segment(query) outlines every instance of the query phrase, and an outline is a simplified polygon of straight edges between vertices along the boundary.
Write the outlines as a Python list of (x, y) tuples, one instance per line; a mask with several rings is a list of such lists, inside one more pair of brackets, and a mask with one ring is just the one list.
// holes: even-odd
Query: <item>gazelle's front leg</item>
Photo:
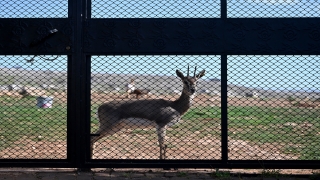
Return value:
[(90, 144), (90, 156), (91, 160), (93, 157), (93, 153), (94, 143), (103, 137), (104, 136), (100, 136), (100, 134), (96, 133), (96, 136), (91, 137)]
[(165, 142), (166, 130), (166, 126), (157, 126), (157, 132), (159, 144), (160, 150), (160, 159), (166, 159), (166, 147)]

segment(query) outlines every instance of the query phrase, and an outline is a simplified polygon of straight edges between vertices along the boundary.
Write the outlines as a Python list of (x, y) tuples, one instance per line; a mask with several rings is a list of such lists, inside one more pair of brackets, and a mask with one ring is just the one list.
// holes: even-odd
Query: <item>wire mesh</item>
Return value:
[(67, 90), (66, 85), (67, 81), (66, 64), (66, 56), (59, 57), (53, 61), (47, 60), (55, 57), (53, 56), (1, 56), (0, 59), (0, 135), (0, 159), (66, 159), (66, 124), (67, 114), (66, 109), (67, 99)]
[(229, 18), (271, 18), (290, 17), (320, 17), (320, 2), (316, 0), (227, 0), (227, 14)]
[(215, 18), (220, 17), (220, 1), (218, 0), (197, 1), (191, 0), (166, 1), (162, 0), (161, 1), (131, 0), (125, 0), (119, 1), (115, 0), (111, 1), (103, 0), (92, 0), (92, 17), (95, 18)]
[(1, 0), (0, 3), (0, 18), (64, 18), (68, 17), (68, 0), (45, 0), (47, 1), (41, 0), (13, 0), (15, 1), (9, 0)]
[[(220, 57), (211, 55), (150, 55), (140, 56), (92, 56), (91, 67), (91, 103), (90, 110), (92, 159), (164, 159), (221, 160), (221, 80)], [(320, 160), (320, 117), (319, 56), (267, 56), (228, 56), (228, 160)], [(0, 159), (67, 159), (67, 56), (1, 56), (0, 61)], [(92, 0), (92, 18), (220, 18), (220, 1), (110, 1)], [(227, 17), (232, 18), (319, 17), (320, 2), (315, 0), (228, 0), (227, 5)], [(68, 18), (68, 1), (19, 0), (15, 1), (1, 0), (0, 5), (0, 18)], [(310, 27), (299, 31), (307, 37), (307, 31), (313, 33), (307, 41), (311, 47), (317, 47), (318, 33), (314, 24), (310, 22)], [(15, 43), (19, 53), (21, 47), (28, 48), (23, 42), (34, 34), (25, 34), (25, 37)], [(83, 88), (87, 82), (80, 76), (75, 78), (83, 83), (72, 88)], [(304, 48), (298, 47), (292, 51), (284, 51), (289, 53), (306, 52)], [(80, 60), (69, 64), (83, 66), (84, 62)], [(71, 137), (76, 143), (88, 134), (82, 134), (81, 138)], [(70, 19), (70, 27), (80, 23)], [(0, 24), (1, 30), (13, 28)], [(173, 49), (163, 49), (163, 53), (168, 52), (173, 53)], [(124, 46), (120, 53), (129, 54)], [(86, 157), (80, 157), (79, 163), (83, 163)], [(202, 78), (201, 69), (207, 70)], [(197, 65), (197, 71), (193, 76), (193, 69)], [(76, 55), (75, 51), (70, 52), (70, 57)], [(258, 52), (248, 49), (248, 54)], [(195, 83), (198, 90), (193, 95)], [(231, 53), (235, 55), (235, 49), (230, 48)], [(190, 65), (190, 77), (186, 74)], [(82, 27), (88, 29), (90, 23)], [(0, 49), (7, 47), (2, 43)], [(203, 36), (194, 36), (197, 40)], [(78, 69), (78, 76), (83, 69)], [(39, 51), (47, 51), (40, 47)], [(14, 36), (18, 33), (12, 30)], [(86, 97), (90, 94), (80, 94)], [(292, 24), (298, 22), (293, 19)], [(103, 49), (101, 53), (105, 52), (110, 53)]]
[[(93, 159), (159, 159), (160, 151), (156, 127), (165, 124), (167, 128), (166, 137), (166, 159), (221, 159), (220, 125), (221, 118), (219, 104), (215, 103), (220, 90), (220, 83), (219, 79), (220, 75), (220, 61), (218, 56), (205, 56), (96, 56), (92, 57), (91, 92), (91, 126), (92, 140), (99, 135), (104, 135), (103, 138), (94, 143), (93, 148)], [(176, 117), (180, 118), (180, 109), (188, 106), (189, 100), (181, 102), (176, 106), (169, 104), (187, 93), (182, 93), (183, 83), (176, 74), (177, 69), (186, 77), (188, 63), (190, 66), (190, 76), (194, 76), (194, 68), (197, 64), (197, 74), (205, 69), (205, 75), (197, 80), (197, 91), (189, 110), (176, 125), (174, 122)], [(99, 106), (103, 107), (99, 111), (97, 119), (97, 110)], [(98, 131), (100, 125), (102, 130)], [(107, 110), (110, 106), (112, 110)], [(130, 111), (133, 107), (134, 112)], [(122, 118), (127, 115), (128, 118)], [(137, 104), (129, 104), (133, 102)]]
[(229, 159), (253, 160), (251, 159), (266, 160), (320, 160), (320, 155), (319, 151), (320, 145), (320, 110), (320, 85), (319, 76), (320, 60), (319, 56), (247, 56), (228, 56), (228, 128), (229, 148), (230, 152)]

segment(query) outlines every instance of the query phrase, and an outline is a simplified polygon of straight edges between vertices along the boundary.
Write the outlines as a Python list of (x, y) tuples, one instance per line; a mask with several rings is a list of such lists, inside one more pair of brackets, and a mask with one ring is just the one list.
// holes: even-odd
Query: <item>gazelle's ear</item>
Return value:
[(177, 76), (181, 78), (181, 79), (185, 77), (184, 76), (179, 70), (176, 70), (176, 72)]
[(204, 76), (205, 74), (205, 70), (203, 70), (195, 77), (198, 79)]

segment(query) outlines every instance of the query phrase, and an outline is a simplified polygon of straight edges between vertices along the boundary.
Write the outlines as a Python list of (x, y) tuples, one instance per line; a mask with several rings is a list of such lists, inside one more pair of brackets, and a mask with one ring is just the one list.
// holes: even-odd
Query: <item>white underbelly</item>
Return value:
[(127, 119), (123, 119), (121, 125), (122, 123), (123, 128), (128, 129), (133, 129), (142, 128), (140, 129), (147, 128), (152, 128), (156, 127), (156, 123), (154, 121), (146, 120), (148, 119), (136, 118), (129, 118)]
[(181, 118), (177, 119), (174, 121), (169, 122), (167, 125), (169, 127), (173, 126), (177, 124), (181, 123), (181, 119), (179, 119)]

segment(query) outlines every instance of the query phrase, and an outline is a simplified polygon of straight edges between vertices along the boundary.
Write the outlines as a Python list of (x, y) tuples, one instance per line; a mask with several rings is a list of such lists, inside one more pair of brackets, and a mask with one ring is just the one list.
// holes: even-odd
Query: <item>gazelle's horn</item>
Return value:
[(187, 78), (189, 75), (189, 65), (188, 63), (187, 74)]
[(196, 76), (196, 69), (197, 67), (195, 65), (194, 76), (195, 78)]

